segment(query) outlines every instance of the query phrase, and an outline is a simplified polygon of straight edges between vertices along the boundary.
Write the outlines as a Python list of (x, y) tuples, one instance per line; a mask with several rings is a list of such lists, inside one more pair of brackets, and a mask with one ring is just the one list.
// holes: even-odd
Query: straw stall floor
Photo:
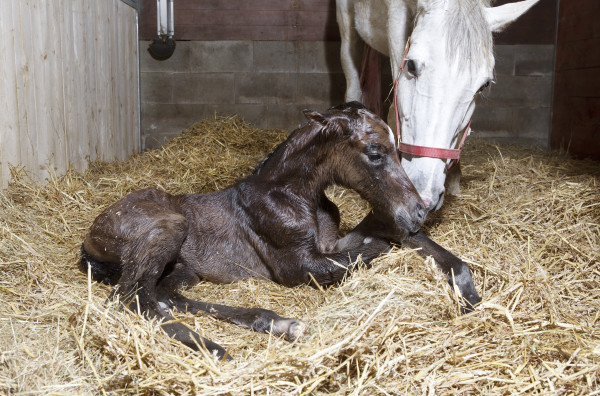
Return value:
[[(462, 164), (462, 194), (448, 199), (442, 210), (430, 216), (425, 229), (433, 239), (469, 263), (484, 303), (469, 315), (460, 316), (456, 298), (431, 259), (425, 260), (412, 251), (398, 247), (377, 261), (372, 269), (360, 269), (339, 286), (322, 291), (308, 287), (287, 288), (257, 279), (226, 285), (201, 284), (185, 292), (190, 298), (232, 305), (269, 308), (283, 316), (301, 318), (307, 325), (306, 335), (295, 343), (252, 332), (205, 316), (177, 315), (185, 324), (226, 347), (234, 359), (223, 364), (200, 352), (194, 352), (169, 339), (155, 324), (106, 301), (111, 288), (90, 281), (77, 269), (78, 251), (87, 229), (101, 210), (130, 191), (153, 185), (173, 193), (206, 192), (222, 188), (252, 171), (257, 162), (287, 134), (282, 131), (262, 131), (234, 118), (219, 118), (199, 123), (160, 150), (143, 153), (127, 161), (93, 165), (84, 175), (72, 172), (42, 184), (31, 182), (23, 172), (15, 168), (11, 186), (0, 193), (0, 394), (392, 394), (438, 395), (467, 394), (599, 394), (600, 386), (600, 164), (574, 160), (561, 155), (505, 146), (498, 147), (476, 139), (469, 141)], [(336, 187), (328, 191), (341, 208), (346, 230), (356, 224), (369, 209), (355, 194)]]

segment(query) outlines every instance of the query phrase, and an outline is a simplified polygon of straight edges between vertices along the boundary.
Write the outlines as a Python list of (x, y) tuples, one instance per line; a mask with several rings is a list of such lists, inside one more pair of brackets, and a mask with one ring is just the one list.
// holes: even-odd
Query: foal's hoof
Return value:
[(280, 319), (273, 323), (272, 328), (272, 332), (276, 335), (284, 335), (286, 339), (291, 342), (296, 340), (300, 338), (304, 333), (306, 327), (304, 323), (298, 320), (294, 319)]
[(293, 320), (293, 322), (289, 327), (286, 337), (287, 340), (291, 342), (296, 340), (303, 336), (306, 328), (306, 326), (303, 322), (295, 320)]
[(466, 298), (463, 305), (460, 307), (461, 314), (467, 314), (472, 312), (475, 310), (475, 306), (481, 302), (481, 297), (476, 293), (473, 295), (471, 295)]

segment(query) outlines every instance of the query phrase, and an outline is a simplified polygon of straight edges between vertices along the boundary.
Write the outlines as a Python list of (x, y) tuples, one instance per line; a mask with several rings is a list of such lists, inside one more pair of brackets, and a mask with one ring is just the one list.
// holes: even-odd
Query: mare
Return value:
[(398, 116), (391, 108), (388, 117), (391, 125), (396, 124), (397, 134), (402, 143), (398, 145), (402, 154), (402, 165), (429, 210), (439, 209), (443, 202), (447, 174), (449, 193), (459, 192), (460, 167), (454, 167), (449, 174), (451, 158), (459, 157), (464, 135), (468, 134), (467, 127), (475, 107), (476, 98), (493, 82), (494, 62), (492, 32), (498, 32), (528, 10), (539, 0), (529, 0), (492, 7), (489, 0), (337, 0), (337, 19), (341, 36), (341, 61), (347, 84), (345, 100), (361, 100), (360, 76), (363, 42), (390, 58), (392, 75), (396, 86), (394, 96)]
[[(294, 340), (302, 335), (305, 327), (301, 321), (282, 317), (271, 311), (258, 308), (240, 308), (196, 301), (184, 297), (178, 290), (203, 281), (227, 283), (251, 277), (268, 279), (290, 287), (301, 284), (330, 285), (340, 281), (354, 268), (359, 257), (366, 263), (390, 249), (390, 242), (408, 241), (408, 245), (421, 247), (423, 255), (433, 255), (451, 284), (455, 284), (466, 301), (463, 309), (468, 312), (480, 300), (466, 264), (427, 238), (419, 229), (427, 213), (419, 196), (402, 168), (391, 129), (378, 117), (355, 101), (322, 112), (304, 111), (309, 121), (296, 130), (265, 159), (252, 174), (226, 189), (206, 194), (172, 195), (158, 189), (145, 189), (131, 193), (107, 208), (95, 219), (83, 243), (80, 269), (86, 273), (89, 269), (94, 280), (117, 286), (113, 291), (125, 304), (151, 318), (163, 319), (162, 328), (167, 334), (195, 350), (201, 344), (221, 357), (227, 354), (221, 346), (200, 336), (181, 323), (175, 322), (169, 310), (202, 313), (262, 332), (268, 332)], [(340, 218), (337, 206), (326, 197), (324, 190), (333, 183), (355, 190), (372, 205), (373, 211), (352, 231), (342, 238), (337, 237)]]

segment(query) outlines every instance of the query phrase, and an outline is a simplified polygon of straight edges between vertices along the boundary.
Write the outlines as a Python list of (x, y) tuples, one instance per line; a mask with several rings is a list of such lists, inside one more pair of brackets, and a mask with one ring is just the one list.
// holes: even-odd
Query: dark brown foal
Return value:
[[(426, 215), (423, 204), (400, 164), (392, 133), (385, 123), (358, 103), (349, 103), (321, 113), (305, 111), (309, 122), (296, 130), (263, 161), (252, 175), (223, 190), (208, 194), (172, 195), (156, 189), (148, 189), (131, 193), (108, 208), (97, 217), (83, 243), (81, 266), (85, 272), (90, 266), (93, 279), (115, 285), (115, 291), (125, 303), (138, 304), (141, 312), (150, 317), (164, 319), (163, 329), (171, 336), (193, 349), (202, 344), (222, 358), (225, 354), (224, 348), (200, 337), (181, 323), (173, 322), (169, 310), (201, 312), (262, 332), (270, 332), (294, 340), (303, 334), (304, 326), (300, 321), (281, 317), (272, 311), (256, 308), (238, 308), (190, 300), (179, 293), (178, 289), (204, 281), (227, 283), (251, 277), (267, 279), (289, 286), (304, 284), (330, 285), (340, 281), (353, 267), (359, 255), (366, 264), (389, 248), (389, 242), (415, 237)], [(325, 197), (324, 190), (333, 183), (355, 190), (371, 204), (377, 214), (377, 223), (385, 225), (385, 234), (362, 235), (369, 228), (364, 225), (338, 241), (339, 213), (337, 207)], [(470, 304), (478, 302), (478, 296), (469, 299)], [(452, 267), (442, 265), (442, 269), (448, 273)], [(472, 281), (464, 291), (473, 291)]]

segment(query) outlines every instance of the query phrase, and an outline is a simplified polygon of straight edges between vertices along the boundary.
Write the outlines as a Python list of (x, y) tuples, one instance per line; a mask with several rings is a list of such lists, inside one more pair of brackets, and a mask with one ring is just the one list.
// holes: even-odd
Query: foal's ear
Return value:
[(325, 116), (322, 114), (312, 110), (305, 109), (303, 112), (307, 119), (312, 120), (320, 124), (321, 125), (325, 125), (327, 122)]

